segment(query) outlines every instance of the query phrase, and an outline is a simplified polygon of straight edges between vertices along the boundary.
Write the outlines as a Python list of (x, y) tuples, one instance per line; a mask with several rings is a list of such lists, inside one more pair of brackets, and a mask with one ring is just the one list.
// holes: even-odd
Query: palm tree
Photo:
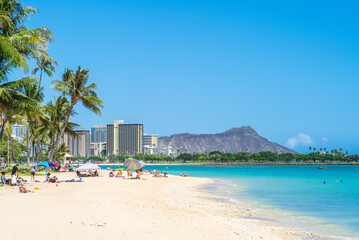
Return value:
[(20, 91), (25, 85), (30, 84), (37, 81), (33, 78), (24, 78), (22, 79), (10, 82), (7, 82), (0, 84), (0, 117), (2, 118), (0, 122), (1, 126), (0, 131), (0, 136), (2, 136), (4, 132), (4, 128), (7, 121), (11, 118), (11, 114), (9, 113), (14, 113), (17, 111), (11, 111), (14, 109), (18, 109), (19, 107), (20, 102), (25, 102), (28, 100), (26, 96)]
[(40, 104), (42, 102), (43, 98), (42, 88), (38, 89), (38, 87), (37, 82), (32, 82), (34, 83), (27, 84), (23, 87), (22, 91), (25, 96), (26, 96), (27, 100), (20, 103), (26, 117), (27, 123), (26, 142), (28, 143), (26, 144), (27, 150), (27, 164), (30, 165), (30, 130), (36, 123), (40, 123), (40, 118), (39, 114)]
[(6, 108), (10, 109), (18, 106), (15, 103), (18, 103), (25, 100), (23, 94), (19, 93), (19, 87), (35, 79), (27, 78), (21, 79), (16, 81), (8, 82), (9, 73), (15, 68), (19, 68), (25, 71), (28, 71), (28, 59), (33, 58), (37, 58), (41, 56), (48, 56), (46, 52), (47, 47), (52, 40), (54, 35), (45, 27), (42, 27), (30, 30), (25, 27), (24, 24), (30, 17), (37, 14), (37, 9), (27, 6), (23, 6), (20, 0), (0, 0), (0, 83), (2, 83), (0, 86), (0, 117), (2, 118), (0, 132), (1, 137), (3, 134), (7, 118), (11, 117), (8, 113), (6, 117), (5, 115)]
[(57, 153), (57, 158), (61, 158), (60, 159), (64, 157), (67, 154), (71, 153), (69, 148), (68, 147), (65, 143), (62, 143), (59, 147)]
[(62, 80), (54, 80), (53, 82), (55, 85), (50, 86), (64, 95), (68, 95), (70, 98), (70, 108), (67, 115), (64, 125), (62, 126), (60, 134), (57, 136), (54, 148), (49, 154), (49, 159), (53, 159), (57, 149), (59, 145), (60, 139), (63, 138), (64, 133), (71, 116), (74, 106), (80, 101), (82, 102), (83, 106), (90, 110), (99, 115), (101, 114), (100, 107), (103, 107), (103, 103), (98, 97), (95, 91), (96, 88), (98, 88), (98, 85), (94, 83), (87, 85), (89, 77), (89, 70), (78, 67), (76, 74), (73, 70), (66, 69), (63, 75)]
[(12, 105), (14, 106), (5, 109), (4, 115), (5, 114), (7, 121), (5, 124), (6, 124), (6, 134), (8, 135), (8, 139), (10, 142), (12, 150), (12, 158), (15, 163), (17, 159), (16, 157), (16, 153), (13, 139), (12, 137), (11, 124), (18, 123), (23, 123), (24, 119), (24, 117), (18, 114), (16, 114), (22, 110), (17, 106)]
[(36, 75), (35, 74), (39, 71), (40, 71), (40, 74), (38, 88), (42, 87), (41, 86), (42, 77), (43, 71), (50, 77), (52, 77), (55, 70), (55, 68), (53, 65), (53, 64), (57, 65), (57, 62), (50, 58), (45, 56), (41, 56), (41, 57), (37, 59), (37, 67), (33, 69), (32, 74)]
[[(65, 120), (66, 122), (67, 114), (70, 109), (70, 104), (66, 97), (60, 96), (52, 102), (51, 101), (44, 106), (44, 111), (47, 115), (47, 119), (42, 126), (38, 128), (38, 132), (39, 131), (43, 132), (43, 135), (49, 139), (49, 149), (48, 156), (50, 152), (54, 147), (57, 137), (60, 135), (62, 126), (64, 126)], [(78, 136), (73, 129), (81, 127), (78, 125), (69, 121), (65, 129), (65, 133), (69, 135), (74, 137)], [(73, 110), (72, 115), (76, 114)], [(57, 156), (55, 152), (53, 156)]]
[(0, 0), (0, 81), (4, 80), (13, 68), (18, 68), (28, 71), (28, 64), (27, 60), (30, 58), (36, 58), (42, 56), (48, 56), (46, 52), (47, 47), (52, 40), (54, 36), (46, 27), (42, 27), (30, 30), (25, 27), (24, 24), (30, 17), (37, 14), (37, 9), (29, 6), (23, 6), (20, 0)]

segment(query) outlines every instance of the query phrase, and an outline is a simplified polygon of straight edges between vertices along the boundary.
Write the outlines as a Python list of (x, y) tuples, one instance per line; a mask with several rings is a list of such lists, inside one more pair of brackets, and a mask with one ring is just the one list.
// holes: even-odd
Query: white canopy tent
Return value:
[[(89, 162), (87, 163), (86, 163), (80, 167), (79, 166), (76, 170), (76, 175), (79, 172), (83, 172), (90, 171), (90, 175), (84, 174), (86, 175), (82, 175), (83, 177), (96, 176), (96, 175), (94, 175), (93, 175), (92, 171), (94, 171), (101, 170), (101, 176), (102, 177), (102, 169), (97, 165)], [(79, 177), (81, 177), (81, 175), (82, 174), (78, 174)], [(97, 176), (100, 176), (100, 175), (97, 175)]]
[(98, 165), (88, 162), (76, 169), (77, 171), (81, 171), (96, 170), (101, 170), (101, 169)]

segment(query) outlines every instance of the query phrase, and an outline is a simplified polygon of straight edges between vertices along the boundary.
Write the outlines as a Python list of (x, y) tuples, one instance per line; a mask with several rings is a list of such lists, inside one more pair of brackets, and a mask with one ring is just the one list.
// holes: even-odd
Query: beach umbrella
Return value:
[(42, 162), (36, 165), (37, 166), (52, 167), (59, 167), (57, 165), (53, 163), (48, 161), (43, 161), (45, 162)]
[(129, 169), (132, 170), (137, 170), (141, 168), (141, 166), (138, 160), (131, 158), (127, 159), (126, 159), (124, 163), (124, 166)]
[(49, 162), (49, 164), (52, 164), (57, 168), (60, 166), (56, 164), (57, 163)]
[(47, 173), (48, 167), (58, 167), (57, 165), (53, 163), (48, 161), (45, 161), (38, 164), (34, 166), (38, 166), (36, 167), (41, 166), (45, 167)]
[(141, 168), (143, 168), (145, 165), (146, 164), (142, 161), (139, 161), (140, 167)]

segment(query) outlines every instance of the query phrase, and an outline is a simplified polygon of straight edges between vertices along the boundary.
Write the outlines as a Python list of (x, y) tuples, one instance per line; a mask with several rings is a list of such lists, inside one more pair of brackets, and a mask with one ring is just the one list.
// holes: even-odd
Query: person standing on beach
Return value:
[(19, 164), (16, 164), (12, 169), (11, 175), (12, 177), (17, 174)]
[(32, 166), (31, 171), (31, 181), (35, 182), (35, 174), (36, 170), (35, 172), (35, 168), (36, 167)]

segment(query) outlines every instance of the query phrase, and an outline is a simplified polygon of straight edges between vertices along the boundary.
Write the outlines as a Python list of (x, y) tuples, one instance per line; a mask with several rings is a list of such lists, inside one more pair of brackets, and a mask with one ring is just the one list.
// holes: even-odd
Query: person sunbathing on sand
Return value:
[(112, 177), (114, 177), (114, 170), (112, 170), (109, 174), (110, 179)]
[(119, 169), (116, 175), (116, 177), (121, 177), (122, 175), (122, 171)]
[(162, 176), (160, 174), (157, 169), (154, 174), (154, 177), (158, 178)]
[(183, 172), (180, 176), (183, 177), (185, 176)]
[(56, 176), (53, 177), (48, 179), (48, 183), (60, 183), (60, 182)]
[(21, 186), (19, 188), (20, 193), (25, 193), (29, 192), (25, 187)]

